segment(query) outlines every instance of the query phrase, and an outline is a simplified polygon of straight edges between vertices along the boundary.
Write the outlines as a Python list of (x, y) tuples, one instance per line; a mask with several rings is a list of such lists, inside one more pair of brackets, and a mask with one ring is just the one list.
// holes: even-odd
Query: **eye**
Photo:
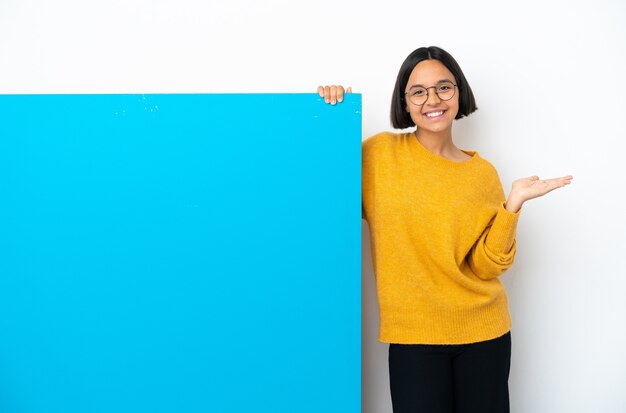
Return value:
[(451, 90), (452, 86), (447, 84), (443, 84), (438, 87), (438, 91), (443, 92)]
[(425, 90), (426, 89), (415, 89), (410, 93), (412, 97), (413, 96), (422, 96), (426, 93)]

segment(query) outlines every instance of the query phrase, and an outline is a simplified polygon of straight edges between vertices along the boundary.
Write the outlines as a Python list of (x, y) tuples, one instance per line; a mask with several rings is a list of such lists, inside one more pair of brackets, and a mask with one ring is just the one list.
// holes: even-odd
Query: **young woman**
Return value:
[[(511, 322), (505, 290), (498, 277), (512, 266), (516, 250), (515, 235), (520, 209), (524, 203), (570, 183), (572, 176), (544, 180), (535, 176), (515, 180), (506, 199), (496, 169), (475, 151), (461, 150), (452, 142), (453, 121), (469, 115), (477, 109), (472, 91), (457, 62), (444, 50), (435, 46), (418, 48), (409, 55), (400, 68), (393, 93), (391, 108), (391, 121), (394, 128), (403, 129), (415, 126), (415, 130), (403, 133), (382, 132), (367, 139), (362, 144), (362, 198), (363, 216), (369, 223), (380, 310), (380, 341), (389, 343), (389, 367), (391, 395), (394, 413), (494, 413), (509, 412), (508, 382), (511, 350)], [(346, 91), (340, 86), (319, 86), (318, 93), (330, 104), (341, 102)]]

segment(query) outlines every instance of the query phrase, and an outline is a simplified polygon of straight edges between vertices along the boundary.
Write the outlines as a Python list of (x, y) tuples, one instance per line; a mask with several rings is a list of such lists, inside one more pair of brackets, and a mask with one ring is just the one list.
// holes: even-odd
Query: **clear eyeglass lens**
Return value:
[(445, 83), (439, 85), (436, 90), (437, 90), (437, 94), (441, 99), (446, 100), (447, 100), (453, 97), (455, 91), (454, 86), (453, 84), (449, 83)]

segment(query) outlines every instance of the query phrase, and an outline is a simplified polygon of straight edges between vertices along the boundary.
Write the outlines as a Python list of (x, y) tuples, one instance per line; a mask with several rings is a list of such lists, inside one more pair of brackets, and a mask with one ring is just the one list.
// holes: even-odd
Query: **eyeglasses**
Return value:
[(457, 85), (448, 81), (439, 83), (438, 85), (426, 88), (421, 86), (412, 88), (410, 91), (405, 93), (405, 96), (408, 95), (409, 100), (414, 104), (418, 106), (423, 105), (428, 99), (429, 93), (428, 89), (435, 89), (436, 94), (440, 100), (447, 101), (454, 97)]

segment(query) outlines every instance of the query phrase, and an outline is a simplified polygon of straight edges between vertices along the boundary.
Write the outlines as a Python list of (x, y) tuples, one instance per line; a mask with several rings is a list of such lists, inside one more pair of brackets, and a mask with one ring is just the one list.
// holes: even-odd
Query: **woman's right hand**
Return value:
[(342, 102), (345, 93), (351, 93), (353, 88), (349, 87), (345, 91), (342, 85), (333, 85), (331, 86), (318, 86), (317, 90), (320, 97), (324, 98), (325, 102), (334, 105), (338, 102)]

